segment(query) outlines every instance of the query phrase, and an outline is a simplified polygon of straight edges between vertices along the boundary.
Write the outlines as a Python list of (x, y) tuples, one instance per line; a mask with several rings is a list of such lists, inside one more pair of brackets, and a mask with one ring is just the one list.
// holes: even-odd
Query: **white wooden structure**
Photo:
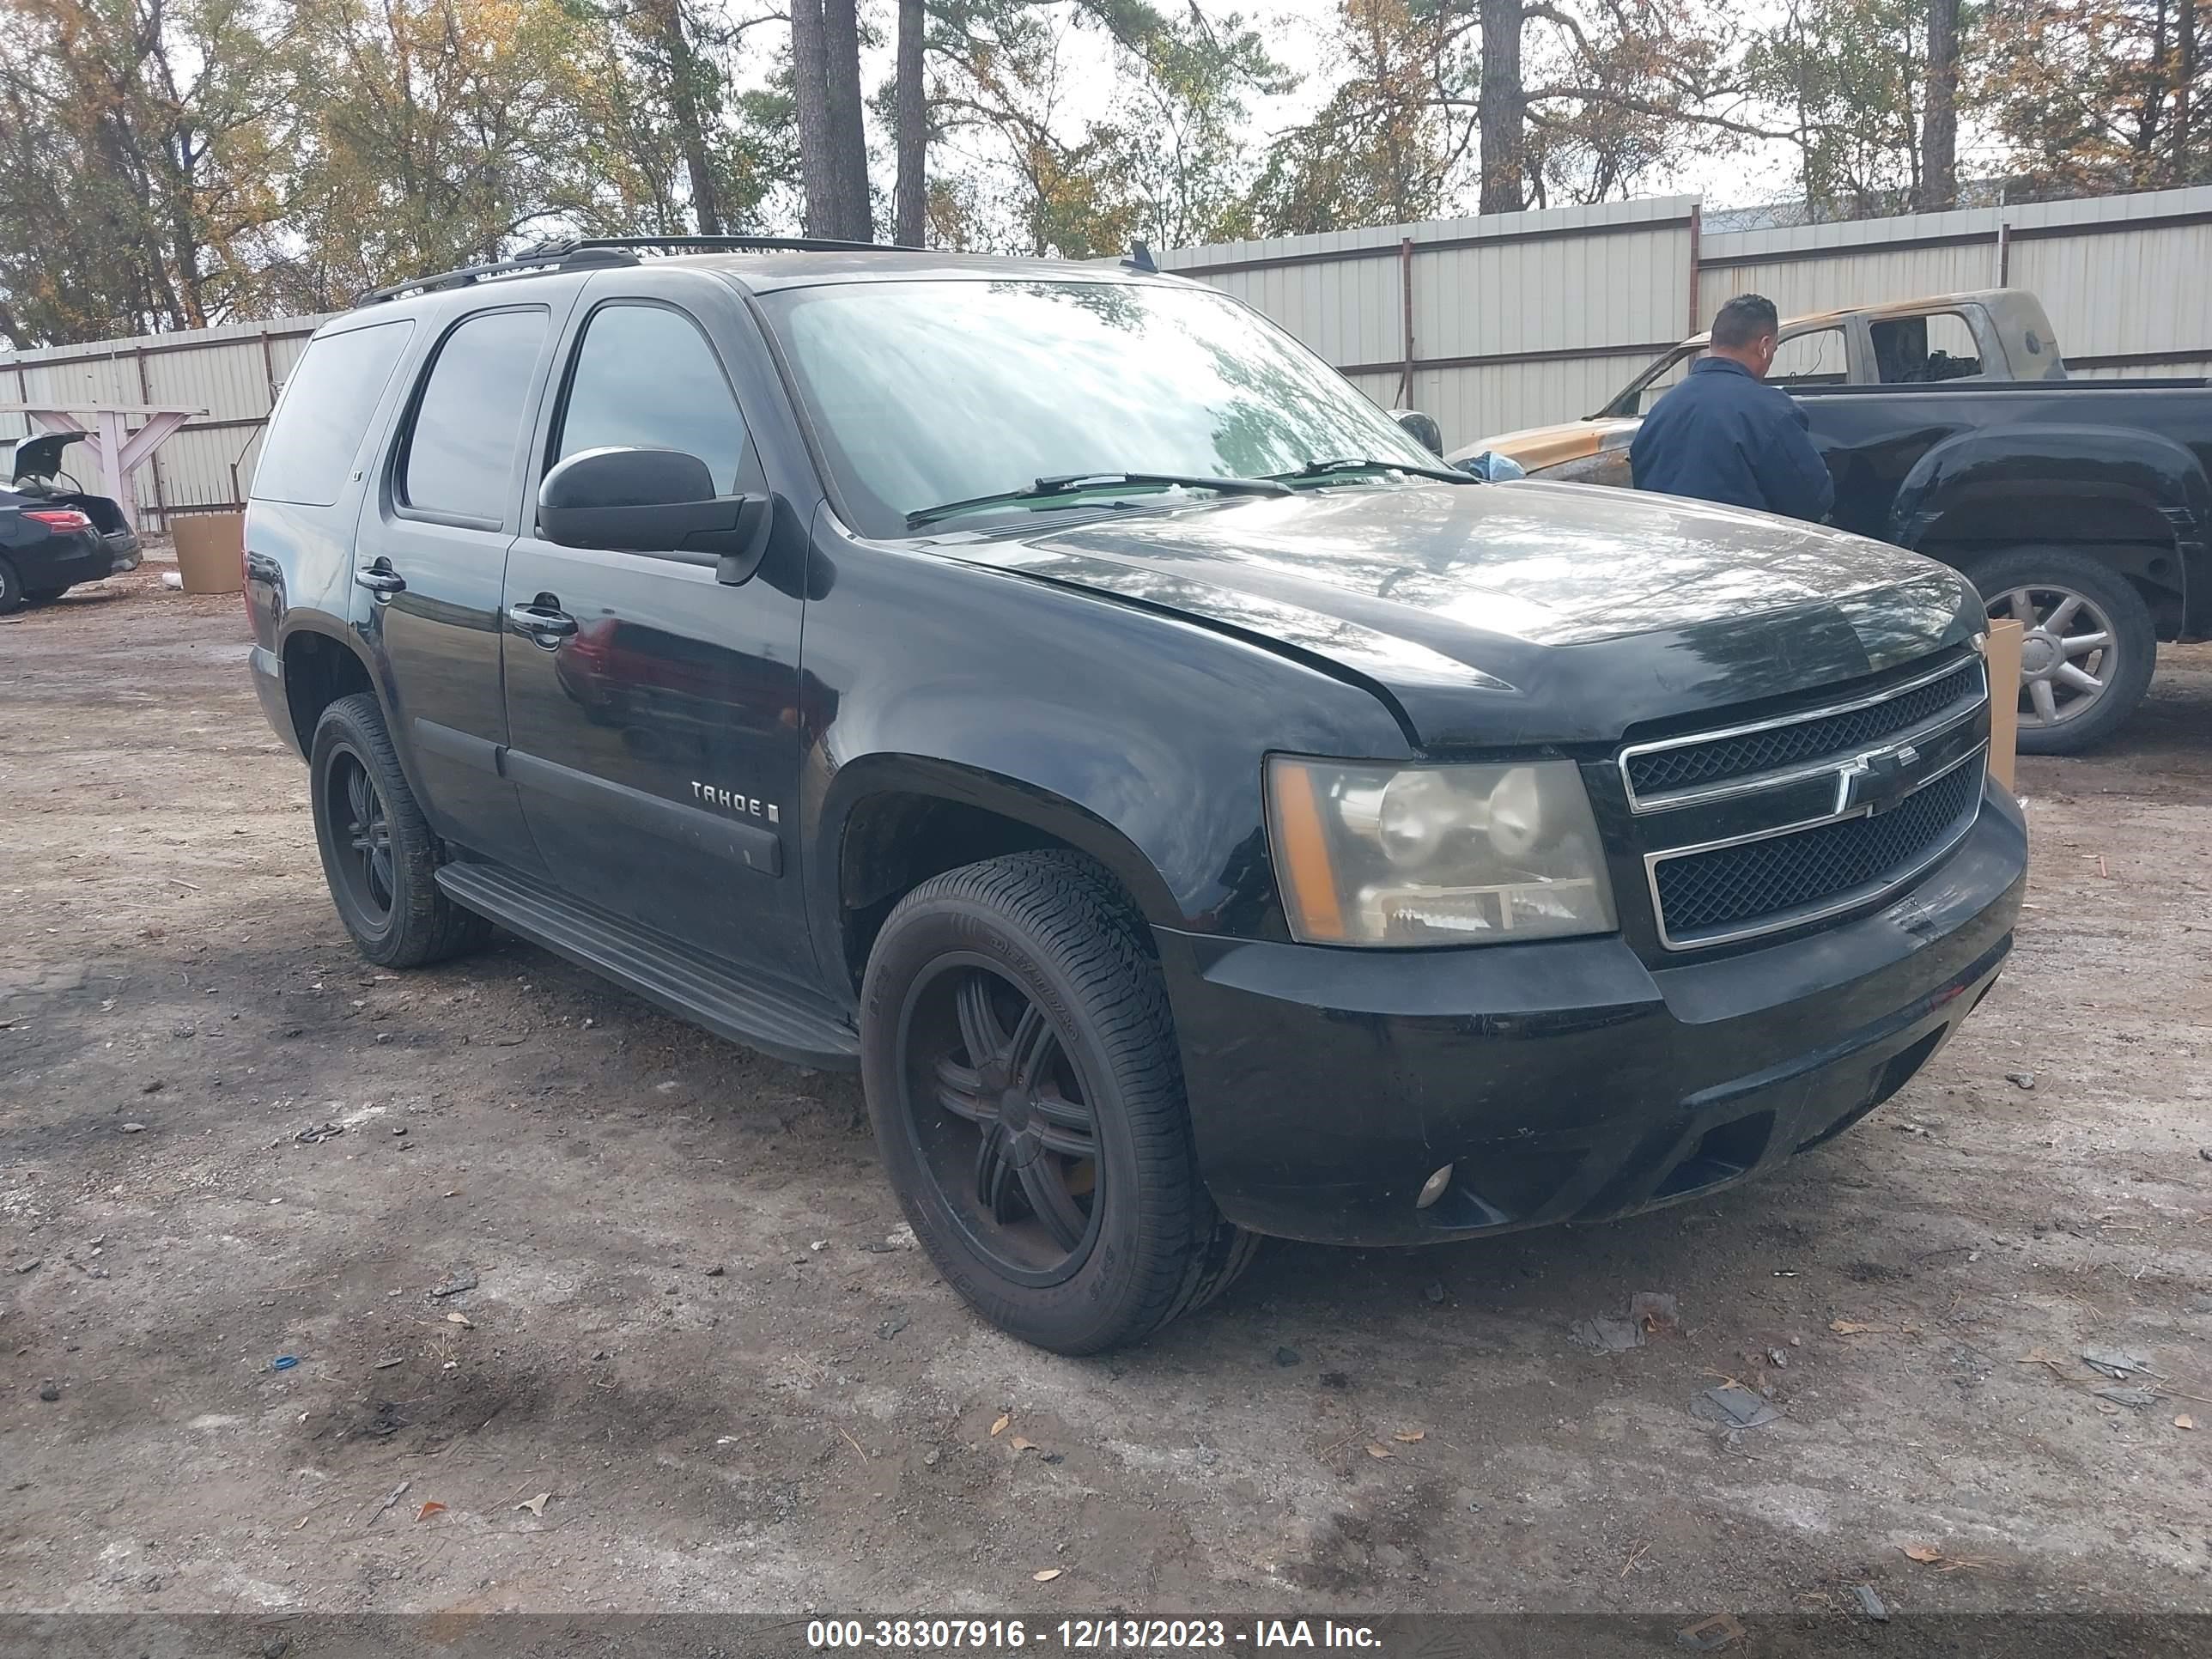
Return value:
[(125, 523), (134, 530), (141, 527), (134, 478), (141, 465), (150, 466), (157, 450), (191, 417), (206, 413), (204, 409), (190, 406), (49, 403), (46, 404), (0, 404), (0, 415), (22, 415), (36, 424), (33, 434), (81, 432), (89, 434), (88, 447), (98, 463), (100, 479), (80, 478), (88, 493), (105, 493), (117, 502)]

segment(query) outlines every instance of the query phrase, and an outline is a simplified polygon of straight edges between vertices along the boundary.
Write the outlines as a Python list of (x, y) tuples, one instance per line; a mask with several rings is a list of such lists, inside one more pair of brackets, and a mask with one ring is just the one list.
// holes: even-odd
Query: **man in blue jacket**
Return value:
[(1745, 294), (1726, 302), (1714, 319), (1709, 349), (1642, 422), (1631, 449), (1632, 479), (1638, 489), (1751, 507), (1816, 522), (1824, 519), (1834, 502), (1833, 480), (1808, 434), (1808, 416), (1788, 395), (1762, 383), (1776, 356), (1779, 320), (1773, 303), (1760, 295)]

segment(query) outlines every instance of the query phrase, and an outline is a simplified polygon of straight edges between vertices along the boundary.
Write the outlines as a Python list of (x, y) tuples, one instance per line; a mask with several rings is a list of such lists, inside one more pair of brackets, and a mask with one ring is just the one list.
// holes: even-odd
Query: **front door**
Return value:
[(356, 612), (386, 663), (394, 738), (413, 771), (422, 806), (440, 835), (465, 848), (526, 870), (541, 870), (514, 784), (501, 775), (497, 757), (506, 732), (501, 680), (501, 586), (506, 556), (515, 532), (523, 450), (550, 362), (554, 319), (545, 305), (518, 305), (464, 316), (433, 345), (377, 488), (368, 492), (356, 541)]
[[(741, 586), (719, 584), (713, 564), (684, 558), (564, 548), (538, 538), (530, 524), (509, 551), (506, 563), (504, 657), (510, 750), (507, 761), (534, 839), (554, 879), (577, 896), (744, 967), (806, 983), (814, 974), (798, 861), (799, 653), (804, 586), (775, 580), (769, 567)], [(540, 471), (580, 450), (622, 445), (680, 450), (706, 461), (719, 494), (767, 489), (714, 331), (752, 325), (726, 285), (693, 273), (620, 273), (620, 294), (596, 299), (588, 285), (563, 347), (559, 392), (541, 426)]]

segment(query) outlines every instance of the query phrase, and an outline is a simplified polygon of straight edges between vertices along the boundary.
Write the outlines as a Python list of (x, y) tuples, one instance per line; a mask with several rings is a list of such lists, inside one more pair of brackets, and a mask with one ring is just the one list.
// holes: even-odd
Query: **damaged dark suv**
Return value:
[(1620, 1216), (1714, 1192), (1837, 1135), (1905, 1085), (1990, 988), (2009, 949), (2027, 859), (2021, 815), (1986, 773), (1989, 716), (1978, 597), (1948, 569), (1864, 539), (1743, 512), (1574, 486), (1480, 482), (1450, 468), (1305, 349), (1226, 295), (1141, 270), (757, 242), (670, 258), (660, 246), (580, 242), (380, 293), (318, 331), (282, 398), (246, 524), (253, 677), (270, 721), (308, 760), (316, 835), (339, 916), (373, 961), (412, 967), (472, 946), (495, 921), (721, 1035), (796, 1061), (861, 1071), (886, 1175), (944, 1274), (990, 1321), (1062, 1352), (1127, 1343), (1223, 1288), (1262, 1236), (1401, 1245)]

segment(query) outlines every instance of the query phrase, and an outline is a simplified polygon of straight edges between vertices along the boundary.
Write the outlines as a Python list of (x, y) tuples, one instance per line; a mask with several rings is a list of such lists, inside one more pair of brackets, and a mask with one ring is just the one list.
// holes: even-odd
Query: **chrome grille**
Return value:
[(1784, 724), (1765, 725), (1723, 736), (1686, 739), (1666, 747), (1647, 747), (1626, 757), (1625, 768), (1632, 796), (1642, 799), (1713, 782), (1754, 776), (1873, 744), (1981, 697), (1983, 679), (1980, 662), (1972, 660), (1875, 702)]
[(1668, 950), (1687, 950), (1771, 933), (1878, 901), (1933, 865), (1962, 839), (1978, 815), (1986, 763), (1988, 701), (1981, 659), (1955, 655), (1877, 691), (1713, 730), (1628, 744), (1617, 757), (1631, 811), (1627, 827), (1645, 864), (1658, 941)]
[(1887, 813), (1842, 819), (1812, 829), (1662, 860), (1655, 866), (1655, 889), (1669, 933), (1679, 939), (1826, 903), (1885, 882), (1912, 866), (1974, 811), (1981, 793), (1983, 770), (1978, 754), (1911, 795)]

